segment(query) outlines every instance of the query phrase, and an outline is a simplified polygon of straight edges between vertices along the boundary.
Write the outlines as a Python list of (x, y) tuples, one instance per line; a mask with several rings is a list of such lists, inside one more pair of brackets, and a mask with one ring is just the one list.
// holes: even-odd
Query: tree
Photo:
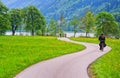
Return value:
[(0, 35), (4, 35), (7, 29), (8, 30), (10, 27), (9, 15), (7, 14), (8, 10), (8, 9), (5, 5), (4, 6), (0, 0)]
[(18, 27), (22, 25), (22, 18), (21, 13), (21, 9), (12, 9), (12, 11), (11, 9), (9, 13), (10, 15), (10, 20), (12, 28), (12, 35), (15, 35), (15, 31), (16, 31)]
[(6, 31), (6, 30), (10, 29), (10, 22), (7, 17), (8, 17), (8, 15), (6, 16), (0, 15), (0, 35), (4, 35)]
[(90, 11), (88, 11), (84, 17), (83, 19), (83, 23), (85, 27), (86, 36), (86, 38), (94, 26), (95, 25), (95, 21), (94, 14)]
[(27, 30), (31, 31), (31, 35), (35, 35), (35, 32), (39, 31), (43, 32), (42, 33), (43, 36), (45, 32), (46, 23), (45, 18), (38, 9), (34, 6), (29, 6), (25, 8), (23, 9), (25, 9), (24, 12), (25, 12), (24, 15), (25, 19), (26, 29)]
[(119, 33), (119, 29), (118, 31), (119, 27), (118, 29), (118, 24), (115, 20), (114, 16), (111, 14), (107, 12), (102, 12), (98, 14), (96, 18), (97, 32), (97, 36), (101, 34), (102, 33), (103, 33), (107, 36), (114, 36)]
[(74, 16), (70, 22), (70, 25), (73, 26), (74, 34), (74, 38), (76, 34), (78, 28), (77, 28), (79, 24), (79, 19), (78, 18)]
[(59, 35), (61, 36), (63, 32), (62, 29), (62, 28), (66, 23), (66, 21), (63, 14), (60, 15), (59, 28)]
[(0, 1), (0, 14), (4, 15), (7, 14), (7, 13), (9, 9)]
[(48, 30), (50, 34), (51, 35), (56, 36), (58, 31), (57, 30), (57, 22), (55, 20), (51, 19), (49, 25)]

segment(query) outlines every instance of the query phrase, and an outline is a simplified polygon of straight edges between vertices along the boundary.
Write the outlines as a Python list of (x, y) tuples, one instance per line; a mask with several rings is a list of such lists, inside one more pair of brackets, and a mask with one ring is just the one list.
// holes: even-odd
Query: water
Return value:
[[(30, 36), (32, 34), (29, 32), (15, 32), (15, 35), (19, 35)], [(64, 32), (66, 35), (66, 37), (73, 37), (74, 36), (74, 32)], [(77, 33), (76, 33), (75, 37), (84, 36), (86, 36), (86, 33), (83, 33), (79, 32)], [(4, 34), (6, 35), (12, 35), (12, 32), (9, 31)], [(90, 37), (94, 37), (94, 34), (93, 33), (89, 33), (88, 36)]]
[[(63, 32), (65, 33), (67, 37), (71, 37), (75, 35), (74, 34), (73, 32)], [(86, 36), (86, 33), (83, 33), (79, 32), (77, 33), (76, 33), (75, 37), (84, 36)], [(89, 33), (88, 36), (90, 37), (94, 37), (94, 34), (93, 33)]]
[[(29, 32), (15, 32), (15, 35), (19, 35), (30, 36), (32, 34)], [(10, 31), (8, 31), (4, 34), (7, 35), (12, 35), (12, 32)]]

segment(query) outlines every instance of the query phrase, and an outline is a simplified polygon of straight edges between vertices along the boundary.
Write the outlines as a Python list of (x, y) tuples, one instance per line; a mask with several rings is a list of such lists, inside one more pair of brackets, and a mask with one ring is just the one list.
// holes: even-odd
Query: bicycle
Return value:
[(101, 51), (105, 50), (104, 49), (104, 43), (101, 43)]

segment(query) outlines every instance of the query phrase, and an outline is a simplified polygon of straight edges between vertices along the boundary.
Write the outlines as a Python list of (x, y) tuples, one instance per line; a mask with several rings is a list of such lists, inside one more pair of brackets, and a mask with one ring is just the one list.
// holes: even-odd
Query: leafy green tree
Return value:
[(78, 18), (74, 16), (70, 22), (70, 25), (73, 26), (74, 34), (74, 38), (76, 34), (76, 33), (78, 30), (77, 29), (79, 28), (77, 28), (79, 24), (79, 19)]
[(0, 14), (4, 15), (7, 14), (7, 13), (9, 9), (0, 1)]
[(85, 27), (86, 36), (86, 38), (94, 26), (95, 24), (95, 19), (94, 14), (90, 11), (88, 11), (84, 17), (83, 19), (83, 23)]
[(103, 33), (107, 36), (114, 36), (118, 34), (119, 32), (118, 28), (119, 30), (118, 25), (118, 24), (115, 20), (114, 16), (111, 14), (107, 12), (101, 12), (97, 15), (96, 19), (97, 31), (97, 36), (101, 34), (102, 33)]
[(4, 35), (7, 29), (8, 30), (10, 27), (9, 15), (7, 14), (8, 10), (8, 9), (0, 0), (0, 35)]
[(83, 23), (84, 19), (84, 17), (81, 17), (80, 19), (78, 29), (79, 27), (80, 31), (84, 32), (85, 30), (85, 24)]
[(7, 19), (8, 15), (6, 16), (4, 16), (0, 14), (0, 35), (4, 35), (6, 31), (6, 30), (10, 29), (10, 22), (8, 17)]
[(51, 35), (56, 36), (58, 32), (57, 29), (58, 31), (57, 26), (57, 22), (55, 20), (51, 19), (50, 22), (48, 29), (48, 30), (50, 34)]
[(26, 27), (26, 30), (31, 31), (31, 35), (35, 35), (35, 32), (40, 31), (41, 31), (41, 32), (43, 36), (45, 32), (46, 22), (45, 18), (38, 9), (34, 6), (29, 6), (25, 8), (23, 9), (25, 9), (24, 12), (25, 12), (24, 15), (25, 19), (24, 17), (25, 21)]
[(10, 20), (12, 28), (12, 35), (15, 35), (15, 31), (16, 31), (18, 27), (22, 25), (22, 18), (21, 13), (21, 9), (12, 9), (12, 11), (11, 9), (9, 13), (10, 15)]
[(62, 29), (66, 23), (66, 21), (63, 14), (60, 15), (59, 28), (59, 35), (62, 35), (63, 34), (63, 30)]

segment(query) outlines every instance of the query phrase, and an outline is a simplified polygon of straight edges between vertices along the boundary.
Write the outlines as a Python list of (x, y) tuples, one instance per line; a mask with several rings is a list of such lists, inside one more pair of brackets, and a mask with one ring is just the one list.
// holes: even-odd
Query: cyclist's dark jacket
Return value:
[(105, 37), (101, 35), (102, 36), (99, 36), (100, 43), (105, 43)]

